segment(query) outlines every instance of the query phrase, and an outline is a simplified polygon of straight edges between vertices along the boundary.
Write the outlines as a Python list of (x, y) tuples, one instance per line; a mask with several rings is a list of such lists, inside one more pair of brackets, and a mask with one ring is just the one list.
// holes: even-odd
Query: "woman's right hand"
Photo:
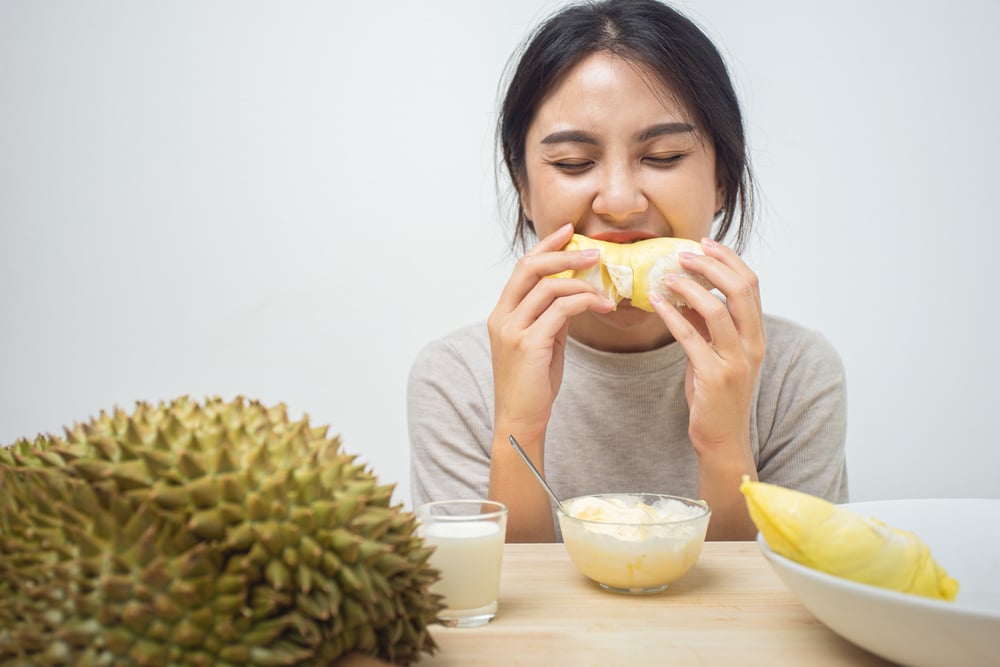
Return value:
[(599, 261), (599, 251), (561, 251), (572, 235), (573, 227), (567, 224), (546, 237), (519, 259), (488, 320), (495, 388), (495, 424), (502, 425), (520, 440), (534, 441), (543, 436), (555, 397), (561, 384), (564, 349), (570, 318), (589, 310), (609, 313), (615, 305), (590, 284), (580, 280), (562, 279), (546, 280), (547, 276), (567, 270), (589, 268)]
[(562, 380), (564, 353), (570, 318), (588, 311), (609, 313), (616, 305), (591, 285), (581, 280), (545, 278), (563, 271), (589, 268), (599, 261), (599, 251), (562, 251), (574, 231), (568, 223), (546, 237), (519, 259), (488, 321), (494, 380), (495, 404), (493, 449), (490, 477), (490, 497), (508, 505), (508, 541), (550, 541), (554, 537), (547, 497), (508, 443), (507, 436), (512, 433), (539, 469), (543, 470), (544, 437), (553, 404)]

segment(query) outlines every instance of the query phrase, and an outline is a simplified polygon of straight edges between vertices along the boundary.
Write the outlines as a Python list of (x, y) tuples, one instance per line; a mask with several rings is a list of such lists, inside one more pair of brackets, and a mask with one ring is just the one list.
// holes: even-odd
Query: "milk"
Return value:
[(446, 607), (451, 610), (470, 610), (494, 605), (499, 595), (499, 582), (504, 540), (503, 524), (492, 521), (448, 521), (425, 524), (422, 532), (426, 543), (435, 547), (435, 551), (430, 557), (430, 565), (440, 570), (442, 578), (431, 587), (431, 591), (443, 595)]

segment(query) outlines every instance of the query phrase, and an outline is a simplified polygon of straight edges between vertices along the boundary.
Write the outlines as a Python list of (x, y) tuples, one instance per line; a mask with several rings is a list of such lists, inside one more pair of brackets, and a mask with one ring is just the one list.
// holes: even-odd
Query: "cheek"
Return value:
[(706, 159), (699, 166), (698, 172), (692, 175), (692, 181), (689, 186), (690, 188), (693, 214), (703, 219), (705, 225), (710, 227), (714, 220), (716, 212), (721, 208), (724, 200), (724, 192), (718, 181), (714, 161)]
[(584, 179), (568, 179), (536, 174), (532, 177), (529, 173), (529, 185), (522, 197), (522, 204), (538, 229), (540, 236), (544, 236), (543, 229), (554, 229), (567, 222), (576, 222), (588, 211), (591, 198), (588, 194), (591, 190)]
[(717, 209), (717, 198), (718, 190), (715, 186), (714, 179), (707, 180), (696, 173), (687, 178), (671, 179), (669, 183), (663, 182), (655, 191), (655, 205), (669, 223), (675, 235), (687, 238), (698, 239), (709, 234)]

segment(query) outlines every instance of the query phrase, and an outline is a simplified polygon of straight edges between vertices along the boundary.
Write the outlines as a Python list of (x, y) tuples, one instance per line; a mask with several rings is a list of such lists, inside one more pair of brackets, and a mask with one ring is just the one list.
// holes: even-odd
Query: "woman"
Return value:
[[(740, 110), (723, 61), (711, 41), (689, 20), (656, 0), (611, 0), (567, 7), (543, 24), (528, 43), (508, 86), (498, 127), (499, 144), (520, 204), (514, 239), (540, 239), (517, 263), (487, 322), (465, 328), (425, 347), (412, 368), (408, 391), (414, 504), (444, 497), (488, 497), (509, 505), (507, 541), (551, 541), (559, 538), (548, 498), (507, 441), (512, 433), (562, 497), (621, 491), (659, 492), (706, 499), (713, 511), (708, 539), (750, 539), (755, 532), (738, 487), (743, 475), (802, 490), (839, 502), (847, 499), (844, 447), (846, 420), (844, 372), (838, 355), (820, 335), (762, 313), (757, 276), (724, 241), (731, 234), (739, 251), (751, 230), (752, 186)], [(721, 298), (689, 278), (672, 277), (666, 286), (687, 303), (682, 309), (657, 299), (652, 314), (624, 302), (617, 307), (584, 280), (545, 278), (557, 272), (594, 266), (599, 257), (591, 251), (562, 251), (573, 233), (621, 243), (654, 237), (680, 237), (700, 241), (705, 255), (682, 254), (683, 269), (710, 282)]]

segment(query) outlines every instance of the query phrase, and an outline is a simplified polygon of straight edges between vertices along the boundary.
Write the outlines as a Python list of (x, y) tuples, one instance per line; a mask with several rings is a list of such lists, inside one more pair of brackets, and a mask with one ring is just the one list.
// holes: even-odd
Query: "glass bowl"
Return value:
[(705, 501), (654, 493), (624, 493), (581, 496), (562, 502), (568, 513), (556, 511), (564, 543), (570, 558), (579, 571), (608, 591), (630, 594), (649, 594), (662, 591), (690, 570), (700, 555), (711, 513)]

